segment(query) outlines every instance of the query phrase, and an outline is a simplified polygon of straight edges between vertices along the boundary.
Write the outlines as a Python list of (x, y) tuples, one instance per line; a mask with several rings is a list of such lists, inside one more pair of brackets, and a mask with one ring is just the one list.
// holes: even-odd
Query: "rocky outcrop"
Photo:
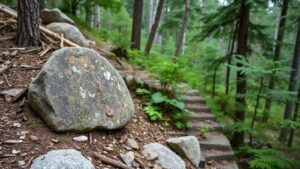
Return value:
[(150, 159), (155, 159), (155, 163), (159, 164), (162, 167), (166, 169), (185, 169), (186, 167), (184, 161), (177, 155), (168, 148), (158, 143), (149, 143), (151, 144), (144, 145), (143, 155), (150, 157)]
[(67, 16), (63, 13), (57, 8), (53, 8), (55, 9), (45, 9), (41, 11), (40, 16), (43, 22), (44, 23), (46, 24), (56, 22), (61, 22), (65, 23), (74, 24), (74, 21)]
[(37, 157), (33, 162), (30, 168), (31, 169), (46, 169), (44, 168), (51, 169), (60, 169), (64, 168), (73, 169), (79, 169), (77, 168), (84, 169), (95, 169), (95, 168), (92, 163), (83, 156), (81, 154), (79, 151), (72, 149), (64, 149), (60, 150), (54, 150), (50, 151), (44, 155)]
[(46, 28), (56, 33), (60, 34), (64, 34), (64, 38), (65, 37), (73, 42), (77, 43), (79, 45), (84, 47), (88, 47), (90, 46), (92, 42), (84, 37), (83, 35), (78, 28), (70, 24), (66, 23), (63, 23), (55, 22), (47, 25)]
[(167, 143), (170, 148), (177, 153), (182, 156), (187, 158), (188, 160), (192, 162), (192, 164), (198, 167), (201, 159), (201, 155), (199, 142), (197, 138), (194, 136), (184, 136), (186, 137), (171, 138), (167, 140)]
[(74, 132), (88, 131), (96, 128), (109, 130), (121, 128), (131, 120), (134, 114), (134, 106), (128, 90), (121, 76), (106, 59), (91, 49), (70, 47), (72, 48), (63, 48), (52, 53), (52, 54), (40, 72), (30, 85), (28, 92), (28, 100), (29, 104), (44, 121), (54, 130), (59, 132), (66, 131), (76, 131)]

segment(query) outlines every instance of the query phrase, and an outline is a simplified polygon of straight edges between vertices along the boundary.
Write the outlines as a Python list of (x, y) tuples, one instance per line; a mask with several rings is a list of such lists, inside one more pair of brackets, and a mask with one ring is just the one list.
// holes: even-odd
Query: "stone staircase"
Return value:
[[(194, 135), (196, 136), (200, 134), (199, 129), (204, 128), (204, 127), (209, 129), (209, 136), (205, 139), (198, 136), (201, 149), (202, 155), (202, 160), (200, 164), (200, 168), (204, 168), (227, 169), (238, 169), (236, 162), (236, 158), (229, 142), (227, 138), (223, 133), (223, 126), (216, 122), (216, 118), (211, 112), (210, 108), (206, 106), (206, 102), (204, 98), (200, 96), (199, 92), (196, 90), (187, 90), (183, 92), (184, 98), (183, 100), (187, 109), (194, 112), (193, 116), (188, 119), (193, 123), (193, 128), (187, 131), (186, 135)], [(134, 77), (138, 78), (144, 82), (145, 86), (151, 89), (156, 90), (162, 90), (159, 80), (149, 78), (148, 72), (142, 71), (134, 73)], [(125, 80), (129, 73), (124, 70), (124, 68), (116, 66), (116, 70), (117, 68)]]

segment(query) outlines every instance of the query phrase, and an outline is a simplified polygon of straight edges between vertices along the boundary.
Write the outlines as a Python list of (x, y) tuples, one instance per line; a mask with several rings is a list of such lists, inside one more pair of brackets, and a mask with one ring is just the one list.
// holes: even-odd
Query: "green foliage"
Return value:
[(239, 150), (242, 152), (245, 152), (249, 154), (253, 157), (253, 160), (250, 161), (250, 168), (253, 169), (292, 169), (297, 168), (297, 161), (290, 158), (286, 155), (277, 150), (265, 148), (260, 149), (256, 149), (246, 146), (248, 147), (243, 147)]
[(176, 113), (173, 115), (173, 119), (175, 123), (175, 127), (178, 129), (180, 129), (191, 128), (192, 126), (192, 124), (189, 120), (188, 122), (188, 118), (192, 116), (193, 114), (192, 112), (186, 111), (187, 112)]
[(34, 129), (36, 129), (37, 128), (40, 121), (38, 118), (29, 117), (28, 122), (29, 126)]
[(291, 120), (284, 120), (280, 123), (281, 127), (285, 128), (294, 129), (299, 129), (300, 127), (300, 122)]
[(144, 109), (145, 113), (147, 114), (151, 121), (160, 121), (164, 120), (163, 115), (161, 112), (160, 107), (156, 106), (155, 106), (151, 103), (147, 103), (144, 105), (146, 105)]
[(136, 94), (141, 95), (149, 95), (152, 93), (148, 90), (143, 88), (137, 88), (136, 90)]
[(204, 126), (206, 127), (199, 128), (199, 132), (202, 137), (206, 139), (208, 138), (210, 129), (209, 126)]

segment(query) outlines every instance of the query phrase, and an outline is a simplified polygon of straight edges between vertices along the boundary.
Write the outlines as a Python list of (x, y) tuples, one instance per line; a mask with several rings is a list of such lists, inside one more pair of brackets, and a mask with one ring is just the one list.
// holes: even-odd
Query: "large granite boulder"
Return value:
[(65, 23), (74, 24), (74, 21), (67, 16), (63, 13), (57, 8), (53, 8), (55, 9), (45, 9), (41, 11), (40, 16), (43, 22), (44, 23), (46, 24), (56, 22), (61, 22)]
[(62, 149), (60, 150), (54, 150), (50, 151), (44, 155), (42, 155), (36, 158), (33, 162), (30, 168), (31, 169), (81, 169), (95, 169), (95, 168), (92, 163), (83, 156), (81, 154), (79, 151), (72, 149)]
[(28, 101), (30, 105), (43, 120), (53, 129), (58, 132), (65, 131), (76, 131), (74, 132), (88, 131), (96, 128), (109, 130), (121, 128), (131, 120), (134, 114), (134, 106), (128, 90), (121, 76), (108, 61), (93, 50), (87, 48), (75, 47), (63, 48), (52, 53), (52, 54), (40, 72), (30, 85), (28, 92)]
[(149, 143), (151, 144), (144, 145), (143, 155), (150, 157), (150, 159), (156, 159), (155, 162), (161, 166), (166, 169), (185, 169), (186, 167), (184, 161), (177, 155), (168, 148), (161, 144), (157, 143)]
[(60, 34), (64, 34), (64, 38), (65, 37), (73, 42), (74, 42), (81, 46), (85, 47), (89, 47), (91, 42), (91, 41), (85, 38), (78, 28), (73, 25), (66, 23), (55, 22), (47, 25), (46, 28), (56, 33)]
[(198, 139), (194, 136), (183, 136), (185, 137), (172, 138), (168, 139), (167, 142), (168, 146), (174, 151), (180, 155), (184, 157), (185, 157), (192, 162), (192, 164), (198, 167), (201, 159), (201, 155), (200, 146)]

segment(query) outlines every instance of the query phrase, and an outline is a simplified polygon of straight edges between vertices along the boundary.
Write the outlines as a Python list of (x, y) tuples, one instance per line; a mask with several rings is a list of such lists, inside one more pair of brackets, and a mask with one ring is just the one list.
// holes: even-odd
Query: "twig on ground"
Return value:
[(60, 48), (63, 48), (64, 46), (64, 34), (61, 34), (60, 44)]
[(133, 168), (128, 166), (121, 162), (108, 157), (95, 152), (94, 151), (94, 156), (98, 158), (98, 159), (104, 163), (117, 167), (123, 169), (133, 169)]
[(46, 49), (39, 54), (40, 58), (41, 57), (45, 55), (53, 48), (52, 45), (49, 45)]
[(89, 144), (91, 145), (93, 142), (92, 134), (93, 133), (89, 132)]
[(31, 163), (35, 157), (36, 156), (32, 156), (29, 160), (25, 166), (25, 168), (28, 168)]
[(5, 74), (6, 73), (3, 73), (5, 80), (9, 87), (13, 86), (9, 83), (9, 82)]

